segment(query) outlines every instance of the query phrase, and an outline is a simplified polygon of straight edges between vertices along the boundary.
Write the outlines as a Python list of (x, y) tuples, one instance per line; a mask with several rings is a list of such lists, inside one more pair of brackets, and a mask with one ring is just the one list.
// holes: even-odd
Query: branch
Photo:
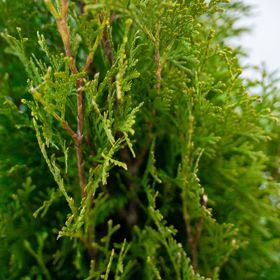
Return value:
[(50, 1), (52, 0), (45, 0), (45, 2), (48, 8), (51, 13), (55, 18), (55, 19), (59, 18), (59, 14), (55, 8), (52, 2)]
[(77, 135), (74, 131), (69, 125), (68, 122), (62, 119), (49, 105), (43, 98), (41, 94), (39, 93), (37, 89), (33, 88), (31, 88), (30, 91), (36, 100), (40, 102), (43, 106), (45, 106), (47, 110), (55, 119), (61, 123), (63, 127), (66, 131), (73, 139), (76, 143), (77, 139)]
[(83, 139), (84, 117), (84, 92), (83, 88), (84, 84), (84, 79), (78, 79), (77, 84), (77, 135), (76, 152), (78, 163), (78, 170), (80, 182), (80, 185), (82, 197), (85, 197), (86, 193), (85, 189), (86, 185), (85, 172), (84, 167), (83, 146)]
[[(84, 92), (83, 87), (85, 82), (83, 78), (79, 78), (76, 83), (77, 91), (77, 129), (75, 141), (76, 147), (76, 153), (79, 179), (82, 198), (86, 195), (85, 189), (86, 185), (85, 171), (84, 169), (83, 146), (83, 138), (84, 116)], [(69, 67), (73, 75), (78, 73), (77, 66), (71, 50), (70, 37), (70, 33), (68, 25), (68, 20), (69, 0), (59, 0), (61, 10), (60, 15), (57, 11), (50, 0), (45, 0), (47, 6), (54, 17), (55, 17), (58, 29), (62, 39), (66, 55), (70, 60)]]

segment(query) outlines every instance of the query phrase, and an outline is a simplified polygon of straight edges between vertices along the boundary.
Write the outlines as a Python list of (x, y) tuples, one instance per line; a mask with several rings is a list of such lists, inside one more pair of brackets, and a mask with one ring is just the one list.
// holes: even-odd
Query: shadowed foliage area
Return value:
[(249, 8), (239, 1), (205, 0), (44, 0), (0, 0), (0, 260), (0, 279), (166, 279), (186, 280), (203, 279), (260, 279), (275, 280), (280, 278), (279, 161), (280, 154), (279, 137), (280, 96), (275, 75), (258, 68), (259, 79), (244, 79), (239, 60), (244, 53), (241, 48), (232, 49), (228, 44), (228, 39), (240, 36), (244, 29), (234, 27), (239, 17), (249, 13)]

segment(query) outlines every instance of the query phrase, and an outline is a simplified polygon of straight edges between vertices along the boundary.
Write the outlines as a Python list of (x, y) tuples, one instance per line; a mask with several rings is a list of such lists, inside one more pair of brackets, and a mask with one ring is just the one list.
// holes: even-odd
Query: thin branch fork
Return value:
[[(63, 127), (70, 136), (71, 136), (75, 143), (76, 148), (76, 152), (78, 163), (78, 170), (82, 197), (86, 196), (85, 187), (86, 185), (84, 169), (84, 160), (83, 155), (82, 140), (82, 136), (81, 132), (80, 132), (83, 126), (83, 119), (80, 120), (78, 119), (78, 128), (76, 133), (70, 126), (67, 121), (63, 120), (47, 103), (43, 98), (41, 94), (39, 93), (37, 89), (31, 88), (31, 92), (36, 100), (38, 100), (41, 104), (45, 106), (47, 110), (55, 119), (61, 123)], [(81, 114), (81, 111), (78, 115), (79, 119), (79, 116), (83, 115), (83, 111)], [(82, 105), (79, 109), (79, 110), (83, 110), (83, 106)], [(82, 96), (78, 93), (78, 97)]]
[(47, 103), (43, 98), (40, 92), (35, 88), (31, 88), (30, 91), (36, 100), (40, 102), (55, 119), (62, 124), (63, 127), (66, 131), (73, 139), (76, 143), (77, 139), (77, 135), (75, 131), (71, 128), (67, 121), (63, 120)]
[[(74, 134), (69, 128), (69, 126), (66, 122), (62, 123), (63, 127), (70, 134), (75, 141), (77, 162), (78, 168), (79, 179), (82, 197), (85, 197), (86, 193), (85, 189), (86, 185), (86, 180), (84, 164), (83, 145), (84, 118), (84, 89), (83, 89), (85, 82), (84, 78), (79, 78), (76, 83), (77, 93), (77, 130)], [(56, 9), (51, 1), (52, 0), (45, 0), (47, 6), (54, 17), (55, 17), (59, 33), (62, 39), (66, 55), (69, 59), (69, 67), (73, 75), (79, 72), (74, 58), (72, 53), (70, 41), (70, 32), (68, 24), (69, 0), (59, 0), (60, 8), (60, 14)], [(103, 32), (106, 26), (109, 14), (106, 14), (106, 16), (102, 21), (102, 29), (92, 49), (88, 55), (84, 68), (84, 71), (87, 72), (93, 60), (93, 56), (102, 38), (104, 41)], [(106, 53), (110, 52), (107, 49)]]

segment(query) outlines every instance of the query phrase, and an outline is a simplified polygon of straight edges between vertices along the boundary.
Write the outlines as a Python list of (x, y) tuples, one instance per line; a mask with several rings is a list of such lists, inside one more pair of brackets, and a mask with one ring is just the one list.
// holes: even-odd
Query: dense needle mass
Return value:
[(246, 80), (240, 76), (242, 71), (239, 61), (242, 51), (226, 45), (228, 39), (240, 35), (241, 30), (234, 27), (238, 14), (247, 12), (248, 8), (238, 1), (168, 0), (69, 1), (65, 0), (52, 1), (11, 0), (0, 2), (0, 142), (0, 275), (6, 279), (204, 279), (279, 279), (280, 222), (279, 217), (279, 93), (272, 76), (262, 71), (262, 81)]

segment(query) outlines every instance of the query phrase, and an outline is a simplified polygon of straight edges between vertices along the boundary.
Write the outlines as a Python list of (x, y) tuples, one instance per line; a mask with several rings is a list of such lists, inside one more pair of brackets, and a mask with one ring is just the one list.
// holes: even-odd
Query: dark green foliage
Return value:
[(280, 279), (279, 162), (279, 93), (274, 76), (260, 69), (261, 79), (252, 80), (242, 79), (239, 61), (240, 49), (234, 50), (227, 45), (227, 39), (239, 35), (244, 30), (234, 28), (238, 13), (247, 13), (249, 8), (237, 1), (230, 4), (224, 0), (204, 0), (161, 1), (157, 0), (75, 1), (49, 1), (0, 1), (0, 29), (2, 33), (0, 41), (0, 141), (0, 279), (228, 279)]

